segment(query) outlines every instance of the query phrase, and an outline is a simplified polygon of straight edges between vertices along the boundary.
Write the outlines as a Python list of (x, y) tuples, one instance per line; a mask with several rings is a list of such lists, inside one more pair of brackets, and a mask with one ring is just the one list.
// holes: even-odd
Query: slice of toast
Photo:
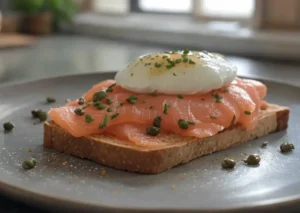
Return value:
[(198, 157), (229, 148), (235, 145), (241, 144), (253, 139), (265, 136), (272, 132), (284, 130), (288, 127), (289, 112), (288, 108), (270, 104), (266, 109), (260, 111), (259, 121), (256, 127), (251, 131), (246, 131), (240, 125), (233, 126), (213, 136), (202, 139), (191, 137), (185, 137), (173, 134), (162, 134), (155, 136), (165, 142), (168, 142), (166, 146), (162, 148), (148, 148), (138, 146), (128, 141), (123, 141), (111, 136), (98, 135), (76, 138), (71, 135), (52, 121), (44, 123), (44, 147), (51, 148), (78, 157), (88, 159), (107, 166), (129, 171), (143, 173), (158, 173), (180, 164), (188, 162)]

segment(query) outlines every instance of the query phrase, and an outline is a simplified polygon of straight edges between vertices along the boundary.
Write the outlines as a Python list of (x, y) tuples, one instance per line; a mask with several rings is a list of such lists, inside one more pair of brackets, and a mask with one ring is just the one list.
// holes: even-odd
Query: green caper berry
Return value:
[(280, 148), (281, 152), (285, 153), (286, 152), (292, 151), (294, 149), (294, 145), (290, 143), (284, 143), (280, 145)]
[(107, 111), (108, 112), (112, 112), (113, 111), (112, 108), (108, 108)]
[(106, 108), (106, 105), (101, 103), (100, 103), (96, 105), (97, 109), (102, 110)]
[(46, 100), (47, 103), (52, 103), (56, 102), (56, 99), (52, 97), (47, 97)]
[(24, 161), (22, 165), (23, 168), (26, 169), (31, 169), (35, 167), (37, 163), (36, 159), (32, 158), (29, 159)]
[(158, 135), (160, 133), (160, 129), (156, 127), (152, 126), (151, 127), (147, 127), (146, 130), (147, 135), (154, 136)]
[(93, 98), (93, 102), (96, 102), (101, 100), (105, 98), (106, 98), (107, 94), (105, 91), (101, 91), (94, 93)]
[(182, 119), (179, 119), (178, 122), (179, 127), (182, 129), (188, 129), (188, 122)]
[(37, 118), (38, 116), (38, 111), (40, 110), (37, 109), (35, 109), (31, 111), (32, 116), (33, 118)]
[(41, 110), (38, 110), (37, 113), (37, 118), (42, 122), (47, 120), (48, 116), (46, 112)]
[(160, 128), (161, 123), (162, 119), (161, 116), (156, 116), (153, 121), (153, 126), (159, 128)]
[(83, 115), (84, 115), (84, 110), (81, 108), (76, 108), (74, 111), (75, 114), (80, 116)]
[(79, 105), (83, 105), (85, 102), (84, 98), (79, 98), (78, 103)]
[(243, 161), (249, 165), (257, 165), (259, 164), (261, 159), (259, 155), (255, 154), (251, 155), (249, 155), (246, 160), (245, 158)]
[(7, 131), (11, 131), (14, 127), (14, 124), (10, 122), (7, 122), (3, 124), (3, 128)]
[(222, 163), (222, 167), (225, 169), (231, 169), (235, 167), (236, 163), (233, 159), (225, 158)]

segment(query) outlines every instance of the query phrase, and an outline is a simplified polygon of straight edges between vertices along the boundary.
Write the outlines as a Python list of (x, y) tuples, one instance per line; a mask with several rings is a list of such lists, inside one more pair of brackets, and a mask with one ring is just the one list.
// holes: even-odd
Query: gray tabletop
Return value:
[[(123, 41), (116, 41), (105, 39), (89, 38), (71, 35), (58, 35), (54, 36), (41, 38), (34, 46), (23, 48), (0, 50), (0, 85), (19, 81), (30, 80), (62, 75), (79, 73), (100, 72), (115, 71), (121, 68), (136, 57), (140, 55), (152, 52), (169, 50), (174, 49), (165, 47), (131, 43)], [(271, 61), (260, 59), (250, 59), (232, 56), (228, 56), (228, 60), (238, 66), (240, 75), (257, 78), (265, 78), (298, 86), (300, 86), (300, 62), (295, 62)], [(0, 195), (0, 212), (41, 212), (30, 208), (4, 197)]]

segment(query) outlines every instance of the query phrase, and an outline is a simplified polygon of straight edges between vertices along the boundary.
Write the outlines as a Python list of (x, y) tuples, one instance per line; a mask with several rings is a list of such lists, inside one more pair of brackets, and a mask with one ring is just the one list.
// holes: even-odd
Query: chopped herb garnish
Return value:
[(173, 66), (173, 64), (168, 64), (170, 65), (166, 65), (166, 67), (167, 69), (171, 69)]
[(107, 111), (108, 112), (112, 112), (113, 111), (112, 108), (108, 108)]
[(96, 109), (102, 110), (106, 108), (106, 105), (101, 103), (96, 106), (98, 108)]
[(170, 106), (169, 104), (164, 104), (164, 106), (163, 113), (166, 114), (168, 113), (168, 108), (169, 110)]
[(137, 100), (137, 97), (133, 95), (130, 96), (130, 97), (126, 99), (127, 102), (131, 104), (135, 104)]
[(183, 61), (182, 60), (182, 59), (179, 58), (175, 60), (175, 64), (176, 62), (177, 64)]
[(184, 55), (187, 55), (190, 51), (187, 49), (186, 48), (183, 52)]
[(78, 99), (78, 103), (79, 105), (83, 105), (85, 102), (84, 97), (83, 99), (82, 97)]
[(147, 101), (143, 100), (142, 103), (145, 104), (146, 102)]
[(160, 132), (160, 129), (156, 127), (152, 126), (151, 127), (147, 127), (146, 130), (147, 135), (153, 136), (157, 136)]
[(176, 96), (180, 99), (183, 99), (185, 97), (183, 95), (179, 94)]
[(84, 110), (81, 108), (76, 108), (74, 111), (74, 112), (76, 115), (80, 115), (80, 116), (84, 115)]
[(3, 124), (3, 127), (5, 131), (10, 131), (14, 128), (14, 124), (11, 122), (7, 122)]
[(173, 73), (173, 76), (177, 76), (176, 73)]
[(162, 120), (161, 116), (156, 116), (153, 121), (153, 126), (156, 127), (160, 128), (160, 125)]
[(197, 64), (192, 60), (190, 58), (189, 63), (190, 64)]
[(169, 57), (167, 60), (168, 63), (173, 64), (174, 64), (174, 60), (173, 62)]
[(215, 116), (210, 116), (211, 119), (217, 119), (217, 117)]
[(195, 125), (195, 122), (193, 121), (188, 121), (186, 122), (190, 125)]
[(93, 98), (93, 102), (101, 101), (103, 99), (107, 97), (107, 93), (104, 91), (99, 91), (95, 93), (94, 92)]
[(164, 59), (169, 57), (165, 55), (162, 57)]
[(224, 89), (223, 92), (226, 93), (230, 91), (228, 89)]
[(157, 96), (157, 91), (155, 89), (153, 92), (149, 93), (150, 96)]
[(56, 102), (56, 99), (52, 97), (47, 97), (46, 100), (47, 103), (52, 103)]
[(113, 87), (108, 87), (106, 90), (106, 92), (113, 92)]
[(118, 105), (122, 107), (124, 104), (125, 103), (121, 103)]
[(89, 123), (93, 122), (94, 120), (91, 115), (86, 114), (85, 117), (86, 122)]
[(110, 104), (114, 103), (109, 99), (106, 99), (106, 104), (110, 105)]
[(215, 93), (211, 95), (215, 98), (215, 99), (217, 103), (221, 103), (222, 101), (222, 96), (221, 96), (217, 93)]
[(111, 120), (119, 116), (119, 113), (116, 113), (111, 116)]
[(249, 111), (244, 111), (244, 114), (249, 115), (253, 114)]
[(186, 63), (190, 60), (186, 57), (183, 58), (183, 63)]
[(131, 78), (134, 74), (132, 73), (130, 74)]
[(159, 68), (163, 65), (161, 63), (157, 63), (156, 61), (155, 66), (157, 68)]
[(182, 119), (179, 119), (178, 122), (178, 126), (182, 129), (188, 129), (188, 122)]
[(99, 127), (101, 129), (105, 128), (107, 125), (107, 121), (108, 123), (109, 118), (106, 114), (103, 121), (104, 122), (100, 124)]

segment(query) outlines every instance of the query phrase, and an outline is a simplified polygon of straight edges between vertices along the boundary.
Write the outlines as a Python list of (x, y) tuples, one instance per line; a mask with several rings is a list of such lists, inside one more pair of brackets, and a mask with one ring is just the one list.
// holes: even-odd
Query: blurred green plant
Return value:
[(44, 12), (50, 12), (53, 14), (55, 22), (62, 21), (71, 21), (73, 17), (76, 13), (78, 8), (78, 5), (73, 1), (75, 0), (13, 0), (13, 9), (19, 12), (21, 12), (27, 15), (33, 15)]

